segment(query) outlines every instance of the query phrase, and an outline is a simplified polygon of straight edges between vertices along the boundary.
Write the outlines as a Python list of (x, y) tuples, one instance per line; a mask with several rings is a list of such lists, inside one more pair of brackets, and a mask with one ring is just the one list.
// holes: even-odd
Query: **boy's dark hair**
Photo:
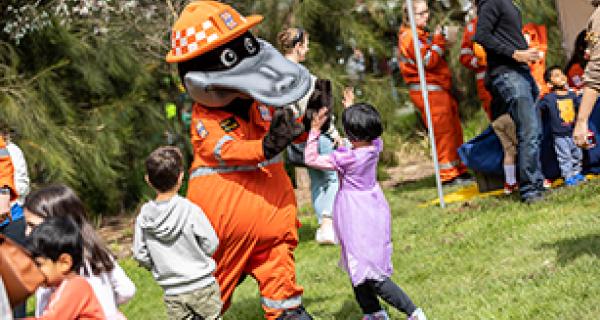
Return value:
[(550, 83), (551, 79), (552, 72), (555, 70), (559, 70), (559, 71), (563, 72), (563, 70), (561, 67), (557, 65), (554, 65), (550, 67), (546, 69), (546, 70), (544, 73), (544, 80), (546, 83)]
[(342, 114), (342, 122), (345, 133), (350, 141), (371, 141), (382, 135), (383, 129), (380, 115), (376, 109), (371, 105), (364, 103), (357, 103), (345, 109)]
[(58, 260), (61, 254), (70, 254), (73, 263), (70, 271), (78, 272), (83, 263), (83, 241), (80, 230), (76, 223), (70, 217), (62, 216), (56, 216), (48, 218), (42, 223), (34, 229), (28, 239), (28, 248), (31, 252), (33, 257), (41, 257), (48, 258), (55, 262)]
[(152, 186), (154, 188), (160, 192), (166, 192), (173, 189), (177, 184), (179, 177), (183, 170), (183, 158), (179, 149), (172, 146), (163, 146), (165, 147), (160, 147), (152, 152), (145, 161), (146, 170), (149, 182)]

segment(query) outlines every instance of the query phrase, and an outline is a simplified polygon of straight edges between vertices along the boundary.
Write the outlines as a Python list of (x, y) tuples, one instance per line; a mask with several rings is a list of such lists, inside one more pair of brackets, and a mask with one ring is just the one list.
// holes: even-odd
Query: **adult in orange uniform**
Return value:
[[(447, 63), (444, 58), (446, 42), (439, 26), (433, 36), (425, 30), (429, 17), (429, 11), (426, 0), (417, 0), (413, 2), (420, 48), (426, 75), (430, 109), (436, 144), (442, 182), (447, 183), (463, 183), (470, 180), (465, 167), (460, 160), (457, 150), (463, 143), (463, 135), (458, 110), (458, 103), (450, 92), (452, 85), (451, 74)], [(424, 102), (419, 83), (419, 77), (415, 58), (414, 41), (408, 19), (406, 3), (404, 7), (405, 19), (399, 33), (399, 46), (400, 68), (404, 79), (410, 89), (410, 97), (415, 106), (420, 110), (423, 121), (427, 125)]]
[(492, 97), (488, 90), (485, 87), (486, 64), (484, 59), (479, 59), (474, 52), (472, 37), (475, 35), (477, 23), (477, 16), (467, 24), (463, 33), (463, 37), (461, 47), (460, 62), (467, 68), (474, 71), (475, 73), (478, 95), (482, 103), (482, 106), (487, 115), (490, 120), (492, 119), (491, 106)]
[(549, 92), (549, 90), (544, 79), (544, 74), (546, 70), (546, 53), (548, 48), (547, 45), (547, 30), (545, 25), (539, 25), (532, 23), (528, 23), (523, 26), (522, 30), (525, 38), (530, 48), (534, 48), (538, 50), (540, 56), (538, 60), (529, 63), (531, 73), (540, 91), (540, 96), (542, 96)]
[(235, 287), (249, 274), (257, 280), (266, 319), (312, 319), (301, 305), (302, 288), (296, 282), (294, 250), (298, 243), (297, 205), (291, 183), (285, 171), (280, 154), (292, 140), (304, 131), (303, 126), (295, 121), (292, 109), (282, 107), (275, 110), (267, 105), (284, 106), (299, 100), (309, 94), (311, 79), (307, 70), (285, 58), (268, 43), (254, 37), (248, 30), (262, 20), (261, 16), (244, 17), (228, 5), (214, 1), (199, 1), (188, 4), (172, 28), (172, 49), (167, 56), (167, 62), (177, 63), (180, 75), (188, 92), (195, 102), (192, 113), (191, 136), (194, 154), (187, 197), (202, 208), (211, 222), (219, 238), (219, 246), (214, 255), (217, 266), (215, 274), (220, 286), (225, 311), (229, 306)]
[(10, 201), (16, 199), (17, 195), (14, 183), (14, 170), (10, 156), (3, 137), (0, 136), (0, 222), (3, 221), (10, 216)]
[(574, 48), (573, 53), (567, 64), (566, 71), (565, 69), (568, 79), (569, 87), (574, 90), (579, 91), (583, 89), (583, 77), (586, 65), (589, 59), (589, 52), (587, 49), (586, 33), (587, 34), (586, 30), (582, 30), (578, 35), (576, 39)]

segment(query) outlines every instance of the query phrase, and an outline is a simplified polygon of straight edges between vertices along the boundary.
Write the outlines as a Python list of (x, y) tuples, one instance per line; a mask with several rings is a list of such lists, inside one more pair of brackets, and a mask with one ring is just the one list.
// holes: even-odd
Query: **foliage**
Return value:
[[(55, 5), (71, 4), (75, 1), (52, 1), (43, 5), (39, 1), (28, 6), (24, 13), (34, 10), (48, 14), (49, 22), (39, 29), (26, 24), (26, 18), (2, 17), (22, 22), (22, 32), (4, 34), (0, 39), (0, 106), (0, 119), (17, 130), (21, 138), (16, 141), (23, 149), (28, 159), (30, 172), (36, 184), (63, 181), (76, 188), (96, 213), (116, 212), (136, 204), (144, 191), (142, 161), (151, 149), (162, 143), (162, 135), (168, 125), (162, 116), (161, 105), (168, 96), (168, 90), (158, 81), (168, 74), (164, 65), (159, 64), (148, 49), (140, 51), (136, 46), (147, 36), (136, 25), (143, 22), (128, 17), (149, 11), (147, 6), (136, 12), (123, 1), (121, 8), (90, 9), (90, 14), (85, 14), (85, 7), (70, 6), (70, 14), (64, 15), (52, 10)], [(92, 32), (106, 28), (106, 32)]]
[[(67, 182), (78, 190), (96, 213), (117, 212), (124, 208), (132, 209), (148, 192), (143, 181), (142, 161), (151, 149), (162, 143), (175, 143), (185, 149), (189, 148), (185, 127), (178, 121), (165, 120), (163, 109), (166, 102), (176, 102), (180, 113), (186, 104), (180, 95), (176, 66), (165, 64), (164, 55), (169, 47), (168, 34), (175, 18), (189, 0), (126, 0), (120, 1), (98, 0), (0, 0), (0, 121), (7, 122), (21, 134), (18, 142), (26, 153), (34, 183), (41, 184), (58, 181)], [(267, 18), (254, 30), (258, 35), (274, 43), (277, 33), (286, 26), (302, 26), (311, 34), (311, 49), (306, 66), (319, 77), (332, 79), (339, 102), (343, 87), (352, 84), (343, 66), (355, 46), (366, 54), (368, 71), (357, 87), (359, 101), (366, 101), (376, 106), (382, 113), (386, 129), (386, 143), (392, 146), (396, 135), (423, 140), (422, 125), (411, 107), (406, 89), (393, 65), (398, 27), (402, 17), (401, 0), (366, 0), (358, 1), (336, 0), (256, 0), (227, 1), (244, 14), (260, 13)], [(550, 33), (549, 65), (563, 61), (553, 2), (541, 0), (520, 0), (525, 20), (548, 24)], [(461, 111), (466, 118), (482, 118), (471, 74), (458, 64), (459, 47), (455, 45), (447, 56), (456, 79), (455, 86), (462, 92)], [(438, 1), (432, 1), (433, 23), (464, 25), (463, 16), (456, 0), (450, 10), (445, 10)], [(393, 148), (385, 148), (384, 163), (394, 164)], [(162, 135), (169, 131), (167, 142)]]

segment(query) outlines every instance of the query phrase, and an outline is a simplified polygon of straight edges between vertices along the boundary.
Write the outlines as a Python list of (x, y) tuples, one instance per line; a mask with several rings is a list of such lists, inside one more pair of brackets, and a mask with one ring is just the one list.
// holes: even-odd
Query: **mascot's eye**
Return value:
[(231, 49), (227, 48), (222, 51), (221, 56), (221, 61), (224, 66), (229, 67), (233, 66), (236, 62), (237, 62), (238, 58), (237, 54)]
[(257, 50), (257, 48), (255, 44), (252, 40), (251, 38), (245, 38), (244, 40), (244, 44), (246, 49), (249, 54), (254, 54)]

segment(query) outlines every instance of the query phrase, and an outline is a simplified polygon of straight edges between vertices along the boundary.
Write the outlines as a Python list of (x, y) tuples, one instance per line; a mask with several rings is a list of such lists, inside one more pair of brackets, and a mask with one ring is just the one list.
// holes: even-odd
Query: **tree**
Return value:
[[(169, 49), (169, 34), (176, 16), (190, 0), (122, 0), (0, 0), (0, 119), (21, 132), (19, 142), (27, 157), (33, 181), (38, 184), (61, 181), (75, 187), (96, 213), (110, 213), (134, 207), (149, 193), (143, 179), (143, 161), (152, 149), (166, 142), (163, 135), (168, 131), (180, 137), (180, 146), (186, 146), (187, 134), (179, 123), (167, 120), (163, 113), (164, 103), (176, 101), (181, 109), (181, 86), (175, 67), (164, 62), (164, 56)], [(387, 135), (412, 135), (419, 120), (413, 113), (401, 113), (408, 99), (406, 88), (387, 63), (394, 57), (398, 30), (402, 16), (402, 0), (290, 0), (227, 1), (245, 15), (256, 13), (266, 16), (264, 22), (255, 29), (256, 34), (274, 44), (278, 32), (287, 26), (301, 26), (311, 34), (311, 52), (306, 66), (316, 75), (334, 81), (338, 102), (343, 88), (350, 83), (343, 64), (354, 47), (361, 48), (367, 57), (368, 72), (360, 85), (363, 94), (356, 99), (376, 105), (384, 117)], [(560, 64), (563, 59), (554, 3), (546, 0), (519, 0), (525, 21), (548, 24), (550, 42), (548, 64)], [(447, 54), (458, 88), (465, 93), (460, 109), (470, 118), (479, 108), (471, 74), (458, 64), (458, 44)], [(464, 25), (463, 14), (458, 1), (449, 2), (452, 6), (447, 10), (440, 1), (431, 1), (434, 23)], [(390, 151), (385, 158), (389, 161), (393, 158)]]

